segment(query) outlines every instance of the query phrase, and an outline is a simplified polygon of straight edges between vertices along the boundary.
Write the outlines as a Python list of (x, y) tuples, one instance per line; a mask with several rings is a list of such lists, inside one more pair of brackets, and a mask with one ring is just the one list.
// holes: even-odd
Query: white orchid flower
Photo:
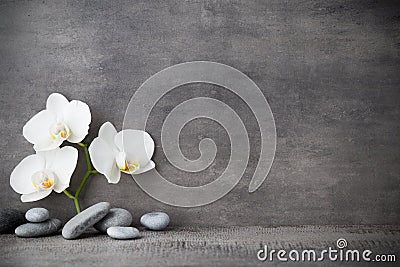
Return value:
[(51, 150), (60, 146), (65, 139), (73, 143), (77, 143), (82, 141), (88, 133), (91, 116), (90, 110), (87, 104), (77, 100), (74, 100), (70, 102), (62, 95), (58, 93), (53, 93), (47, 98), (46, 109), (41, 111), (28, 121), (23, 128), (23, 135), (30, 143), (34, 144), (34, 149), (37, 151), (42, 151)]
[(39, 152), (36, 154), (28, 156), (21, 161), (15, 168), (11, 174), (10, 181), (10, 185), (17, 193), (22, 194), (21, 199), (22, 202), (30, 202), (42, 199), (49, 195), (53, 190), (59, 194), (69, 187), (70, 180), (76, 166), (78, 157), (78, 149), (68, 146), (61, 148), (57, 148), (51, 151)]
[(119, 183), (121, 172), (133, 175), (142, 173), (150, 170), (155, 167), (155, 163), (151, 159), (154, 152), (154, 142), (150, 135), (146, 132), (138, 130), (124, 130), (117, 133), (116, 128), (109, 122), (105, 122), (100, 128), (98, 137), (94, 139), (89, 148), (89, 151), (93, 165), (98, 172), (106, 176), (109, 183)]

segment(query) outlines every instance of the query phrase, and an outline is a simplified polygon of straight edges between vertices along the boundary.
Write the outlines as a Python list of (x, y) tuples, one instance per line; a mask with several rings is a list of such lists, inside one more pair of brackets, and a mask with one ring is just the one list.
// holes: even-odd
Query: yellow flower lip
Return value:
[(53, 180), (46, 178), (46, 179), (42, 181), (41, 186), (43, 189), (47, 190), (51, 188), (54, 184), (54, 180)]
[(135, 160), (131, 162), (126, 159), (126, 154), (123, 152), (119, 152), (116, 157), (116, 163), (120, 170), (120, 171), (125, 173), (130, 174), (134, 172), (138, 169), (140, 165), (138, 161)]
[(66, 131), (62, 131), (61, 133), (60, 131), (60, 135), (63, 139), (67, 138), (68, 135)]
[(59, 137), (64, 140), (68, 138), (71, 134), (71, 132), (67, 125), (61, 122), (57, 122), (50, 127), (49, 131), (51, 138), (55, 140), (56, 139)]
[(125, 163), (124, 166), (120, 167), (120, 171), (125, 172), (123, 173), (127, 173), (129, 174), (135, 171), (139, 168), (139, 163), (136, 161), (132, 163), (131, 163), (126, 160), (125, 159)]
[(45, 170), (47, 171), (40, 171), (35, 173), (32, 177), (32, 183), (36, 190), (40, 191), (47, 190), (51, 190), (54, 186), (55, 182), (54, 175), (52, 172)]

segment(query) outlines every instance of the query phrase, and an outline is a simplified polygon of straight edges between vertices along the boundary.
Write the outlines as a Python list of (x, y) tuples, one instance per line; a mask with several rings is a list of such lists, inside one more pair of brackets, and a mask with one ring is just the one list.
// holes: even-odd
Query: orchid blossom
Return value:
[(74, 143), (78, 143), (82, 141), (88, 133), (89, 125), (91, 121), (91, 114), (88, 105), (78, 100), (73, 100), (70, 102), (62, 95), (58, 93), (53, 93), (47, 98), (46, 109), (39, 112), (27, 122), (23, 128), (23, 135), (29, 142), (33, 144), (36, 151), (45, 151), (54, 149), (60, 146), (64, 140)]
[[(48, 97), (45, 110), (40, 111), (27, 122), (23, 128), (23, 135), (32, 145), (37, 153), (24, 158), (14, 169), (10, 178), (10, 185), (17, 193), (22, 194), (21, 198), (22, 202), (30, 202), (42, 199), (49, 195), (54, 191), (58, 193), (62, 192), (74, 202), (78, 214), (81, 210), (79, 199), (80, 194), (91, 175), (101, 173), (105, 175), (109, 183), (118, 183), (122, 172), (133, 175), (139, 174), (153, 169), (156, 165), (151, 160), (154, 150), (154, 141), (148, 133), (138, 130), (124, 130), (118, 133), (113, 125), (109, 122), (104, 123), (100, 128), (98, 137), (94, 139), (90, 146), (82, 142), (88, 133), (91, 116), (90, 110), (87, 104), (77, 100), (68, 101), (64, 96), (58, 93), (53, 93)], [(83, 149), (86, 158), (87, 170), (74, 194), (70, 193), (67, 189), (78, 160), (78, 153), (76, 148), (67, 146), (62, 148), (58, 147), (65, 141), (75, 143)]]
[(10, 185), (17, 193), (22, 194), (21, 199), (22, 202), (30, 202), (42, 199), (50, 195), (53, 190), (59, 194), (69, 187), (71, 176), (75, 169), (77, 163), (78, 155), (77, 149), (69, 146), (58, 148), (50, 151), (37, 152), (36, 154), (28, 156), (21, 161), (15, 168), (11, 174), (10, 181)]
[(106, 122), (100, 127), (98, 137), (93, 140), (89, 148), (90, 155), (93, 165), (98, 172), (104, 174), (109, 183), (119, 183), (121, 172), (133, 175), (136, 175), (153, 169), (155, 165), (151, 158), (154, 152), (154, 141), (148, 133), (140, 130), (123, 130), (117, 133), (116, 129), (110, 122)]

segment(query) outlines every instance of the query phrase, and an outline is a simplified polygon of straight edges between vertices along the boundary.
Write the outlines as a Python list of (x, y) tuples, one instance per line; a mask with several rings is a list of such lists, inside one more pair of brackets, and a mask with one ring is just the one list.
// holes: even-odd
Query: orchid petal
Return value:
[(27, 122), (23, 128), (23, 136), (31, 143), (35, 145), (38, 144), (43, 144), (39, 146), (41, 149), (46, 150), (47, 146), (52, 145), (53, 141), (49, 132), (51, 125), (56, 122), (56, 117), (50, 111), (46, 110), (42, 110), (33, 117)]
[(24, 202), (31, 202), (43, 199), (44, 198), (51, 194), (52, 190), (46, 190), (42, 191), (37, 191), (29, 194), (25, 194), (21, 195), (21, 201)]
[(57, 148), (51, 150), (45, 151), (37, 151), (36, 154), (44, 158), (44, 159), (46, 163), (46, 169), (51, 169), (53, 161), (57, 154), (57, 153), (60, 149), (59, 147), (55, 147)]
[(85, 138), (88, 133), (89, 127), (91, 120), (91, 115), (89, 107), (86, 103), (77, 100), (73, 100), (68, 104), (64, 110), (64, 121), (67, 125), (71, 131), (71, 135), (66, 139), (69, 141), (75, 143), (81, 142)]
[(100, 127), (99, 131), (98, 136), (104, 140), (108, 145), (116, 150), (117, 150), (114, 141), (114, 139), (117, 134), (117, 132), (115, 128), (112, 123), (108, 122), (106, 122)]
[(120, 170), (116, 164), (114, 164), (109, 172), (107, 172), (104, 174), (106, 177), (108, 181), (108, 183), (115, 184), (119, 182), (120, 180), (121, 174)]
[(61, 193), (65, 188), (69, 187), (71, 177), (76, 167), (78, 156), (78, 152), (76, 148), (70, 146), (66, 146), (57, 151), (54, 157), (49, 165), (51, 166), (50, 170), (53, 171), (56, 176), (56, 181), (54, 186), (54, 190), (58, 193)]
[[(98, 172), (104, 174), (109, 182), (114, 184), (117, 179), (119, 182), (119, 174), (120, 176), (119, 170), (116, 166), (114, 155), (113, 151), (104, 139), (98, 137), (94, 139), (89, 147), (89, 152), (93, 166)], [(115, 168), (117, 168), (118, 172), (116, 171)]]
[(58, 179), (57, 181), (54, 185), (53, 190), (58, 193), (62, 193), (63, 191), (69, 187), (69, 182), (68, 184), (64, 184), (60, 182), (59, 181)]
[(63, 111), (69, 103), (69, 102), (66, 97), (61, 94), (57, 93), (53, 93), (48, 97), (46, 105), (46, 109), (57, 116), (57, 118), (62, 119), (63, 117)]
[(47, 139), (42, 142), (36, 143), (33, 147), (35, 151), (39, 152), (44, 151), (48, 151), (53, 150), (60, 146), (63, 142), (63, 140), (59, 138), (53, 139), (49, 138), (51, 139)]
[(41, 171), (45, 168), (45, 159), (38, 155), (30, 155), (22, 160), (15, 168), (11, 174), (10, 179), (10, 184), (14, 191), (20, 194), (28, 194), (37, 191), (33, 184), (31, 180), (32, 175), (36, 172)]
[(155, 168), (155, 164), (154, 162), (150, 160), (150, 162), (146, 165), (144, 167), (140, 166), (140, 168), (131, 174), (134, 175), (135, 175), (143, 173), (148, 171), (154, 168)]
[(154, 142), (150, 135), (146, 132), (139, 130), (133, 130), (127, 129), (129, 130), (124, 130), (118, 133), (115, 137), (114, 141), (119, 150), (125, 152), (129, 161), (138, 161), (140, 166), (146, 166), (149, 162), (154, 152)]

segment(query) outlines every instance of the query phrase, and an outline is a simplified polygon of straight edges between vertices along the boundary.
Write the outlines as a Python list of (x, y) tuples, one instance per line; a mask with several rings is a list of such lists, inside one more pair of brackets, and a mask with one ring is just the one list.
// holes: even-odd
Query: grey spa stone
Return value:
[(140, 233), (138, 229), (133, 227), (123, 227), (118, 226), (114, 227), (110, 227), (107, 229), (107, 233), (111, 238), (123, 240), (136, 238), (140, 236)]
[(105, 233), (109, 227), (118, 226), (130, 226), (132, 222), (132, 216), (130, 212), (128, 210), (120, 208), (112, 208), (104, 218), (94, 225), (94, 228), (101, 232)]
[(21, 225), (15, 229), (15, 234), (20, 237), (38, 237), (45, 236), (57, 233), (61, 228), (62, 224), (60, 220), (58, 219), (50, 219), (48, 220), (43, 222), (37, 223), (28, 223)]
[(165, 229), (168, 225), (170, 221), (169, 215), (163, 212), (152, 212), (146, 214), (141, 217), (140, 222), (142, 225), (151, 230), (161, 230)]
[(73, 239), (79, 237), (83, 232), (106, 216), (110, 209), (110, 203), (106, 202), (100, 202), (84, 210), (80, 213), (76, 215), (67, 222), (64, 227), (62, 231), (62, 236), (66, 239)]
[(26, 223), (25, 214), (24, 212), (15, 209), (9, 208), (3, 208), (1, 209), (0, 210), (0, 234), (9, 233), (13, 233), (16, 228), (21, 225), (25, 223)]
[(39, 222), (43, 222), (49, 219), (49, 212), (47, 209), (43, 208), (32, 208), (26, 212), (25, 217), (29, 222), (37, 223)]

